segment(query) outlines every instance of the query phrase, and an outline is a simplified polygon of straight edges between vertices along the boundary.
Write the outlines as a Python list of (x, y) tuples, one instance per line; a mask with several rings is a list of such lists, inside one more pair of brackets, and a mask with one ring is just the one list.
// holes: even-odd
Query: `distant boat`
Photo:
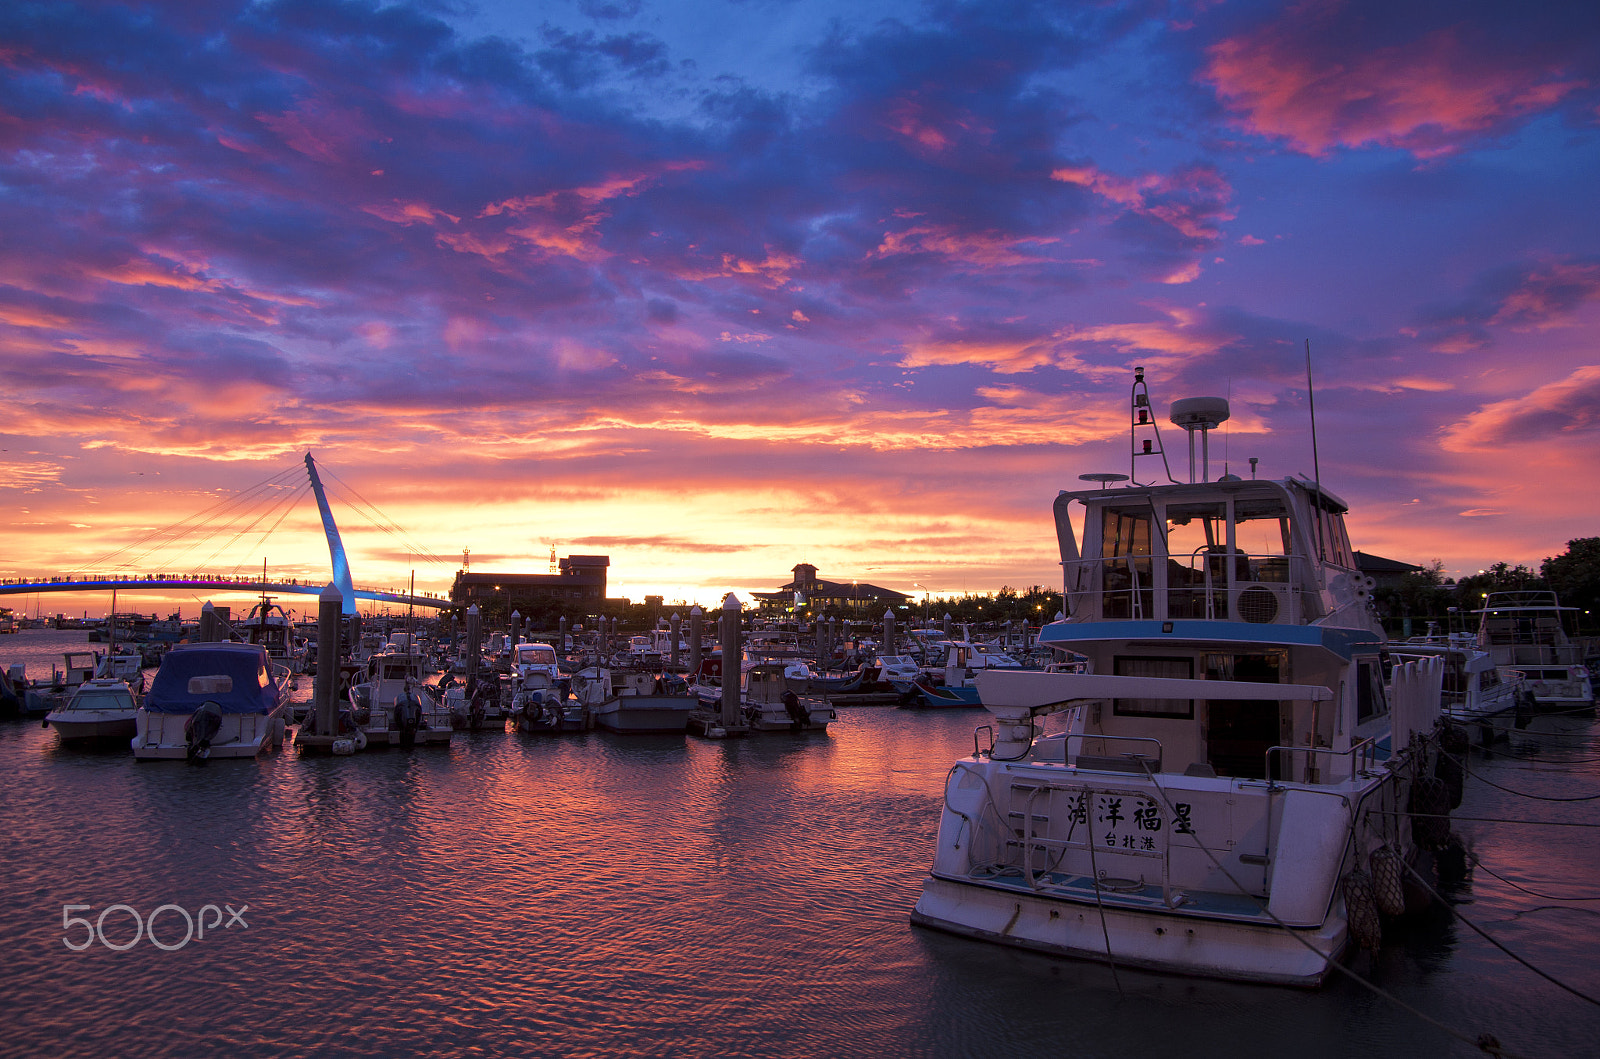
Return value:
[(1489, 592), (1479, 613), (1481, 619), (1477, 645), (1492, 655), (1496, 665), (1504, 675), (1520, 673), (1537, 709), (1546, 712), (1591, 709), (1595, 703), (1593, 683), (1571, 632), (1577, 609), (1560, 606), (1556, 593), (1545, 590)]
[(287, 708), (279, 677), (261, 645), (220, 642), (176, 645), (165, 656), (136, 717), (136, 730), (131, 742), (137, 759), (167, 759), (248, 758), (283, 742)]
[(1493, 656), (1479, 648), (1474, 638), (1466, 633), (1447, 636), (1433, 636), (1389, 644), (1390, 657), (1396, 664), (1422, 657), (1438, 657), (1444, 664), (1442, 707), (1444, 717), (1477, 731), (1485, 744), (1502, 737), (1515, 725), (1524, 726), (1536, 706), (1534, 694), (1519, 671), (1503, 671), (1494, 664)]

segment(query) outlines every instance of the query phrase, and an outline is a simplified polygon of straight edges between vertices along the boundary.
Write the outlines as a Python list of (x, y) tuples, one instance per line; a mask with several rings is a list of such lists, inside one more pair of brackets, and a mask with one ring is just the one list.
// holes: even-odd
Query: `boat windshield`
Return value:
[(135, 706), (130, 692), (125, 688), (93, 688), (83, 690), (69, 702), (68, 708), (74, 710), (133, 710)]

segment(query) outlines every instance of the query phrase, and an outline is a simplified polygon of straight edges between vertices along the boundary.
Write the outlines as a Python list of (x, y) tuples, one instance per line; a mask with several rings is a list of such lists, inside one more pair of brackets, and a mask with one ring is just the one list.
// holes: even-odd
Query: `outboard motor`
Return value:
[(192, 761), (208, 759), (211, 742), (222, 726), (222, 711), (218, 702), (207, 700), (189, 718), (185, 724), (185, 733), (187, 744), (187, 760)]
[(6, 671), (0, 670), (0, 719), (13, 719), (21, 716), (24, 710), (24, 704), (21, 696), (13, 685)]
[(400, 747), (407, 748), (414, 746), (416, 733), (421, 723), (421, 708), (414, 691), (408, 686), (403, 694), (396, 703), (394, 709), (394, 722), (399, 734)]
[(804, 726), (810, 719), (807, 711), (800, 702), (797, 695), (792, 691), (786, 691), (781, 698), (792, 724), (792, 730), (797, 732), (802, 730)]

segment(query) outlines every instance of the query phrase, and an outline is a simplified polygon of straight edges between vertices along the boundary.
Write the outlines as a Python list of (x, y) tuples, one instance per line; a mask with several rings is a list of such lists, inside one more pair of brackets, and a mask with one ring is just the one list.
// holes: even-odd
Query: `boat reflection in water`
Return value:
[[(1228, 475), (1222, 480), (1061, 493), (1054, 504), (1071, 617), (1044, 627), (1041, 643), (1088, 657), (1087, 672), (986, 671), (978, 678), (982, 701), (995, 718), (991, 746), (954, 765), (947, 779), (932, 872), (914, 909), (914, 923), (1042, 951), (1190, 974), (1309, 986), (1319, 984), (1351, 936), (1350, 892), (1359, 924), (1377, 923), (1364, 870), (1379, 868), (1378, 900), (1386, 913), (1403, 911), (1400, 862), (1420, 855), (1408, 811), (1414, 784), (1431, 784), (1441, 666), (1431, 657), (1395, 667), (1391, 701), (1379, 655), (1383, 638), (1344, 531), (1345, 503), (1307, 480), (1246, 481)], [(1226, 401), (1200, 399), (1174, 404), (1174, 422), (1202, 431), (1226, 418)], [(1042, 718), (1062, 713), (1064, 730), (1040, 739)], [(1073, 529), (1074, 505), (1082, 511), (1083, 555)]]

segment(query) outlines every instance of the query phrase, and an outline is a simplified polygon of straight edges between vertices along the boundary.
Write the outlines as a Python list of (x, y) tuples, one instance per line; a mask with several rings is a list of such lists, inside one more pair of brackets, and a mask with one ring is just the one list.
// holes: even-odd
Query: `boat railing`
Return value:
[[(1311, 784), (1327, 782), (1336, 782), (1339, 777), (1320, 778), (1315, 759), (1319, 755), (1332, 759), (1348, 757), (1350, 765), (1350, 776), (1366, 776), (1376, 773), (1376, 739), (1368, 738), (1357, 743), (1345, 750), (1323, 747), (1284, 745), (1269, 747), (1265, 753), (1266, 774), (1269, 785), (1280, 779)], [(1291, 755), (1287, 760), (1289, 771), (1284, 775), (1274, 771), (1274, 757), (1281, 752), (1286, 752)], [(1297, 753), (1306, 755), (1301, 779), (1296, 780), (1293, 773), (1295, 759), (1291, 756)]]
[(1282, 554), (1255, 554), (1205, 546), (1187, 556), (1135, 555), (1074, 560), (1065, 563), (1070, 606), (1075, 615), (1088, 609), (1102, 619), (1175, 619), (1236, 620), (1262, 624), (1301, 624), (1304, 619), (1303, 587), (1311, 582), (1304, 557)]

